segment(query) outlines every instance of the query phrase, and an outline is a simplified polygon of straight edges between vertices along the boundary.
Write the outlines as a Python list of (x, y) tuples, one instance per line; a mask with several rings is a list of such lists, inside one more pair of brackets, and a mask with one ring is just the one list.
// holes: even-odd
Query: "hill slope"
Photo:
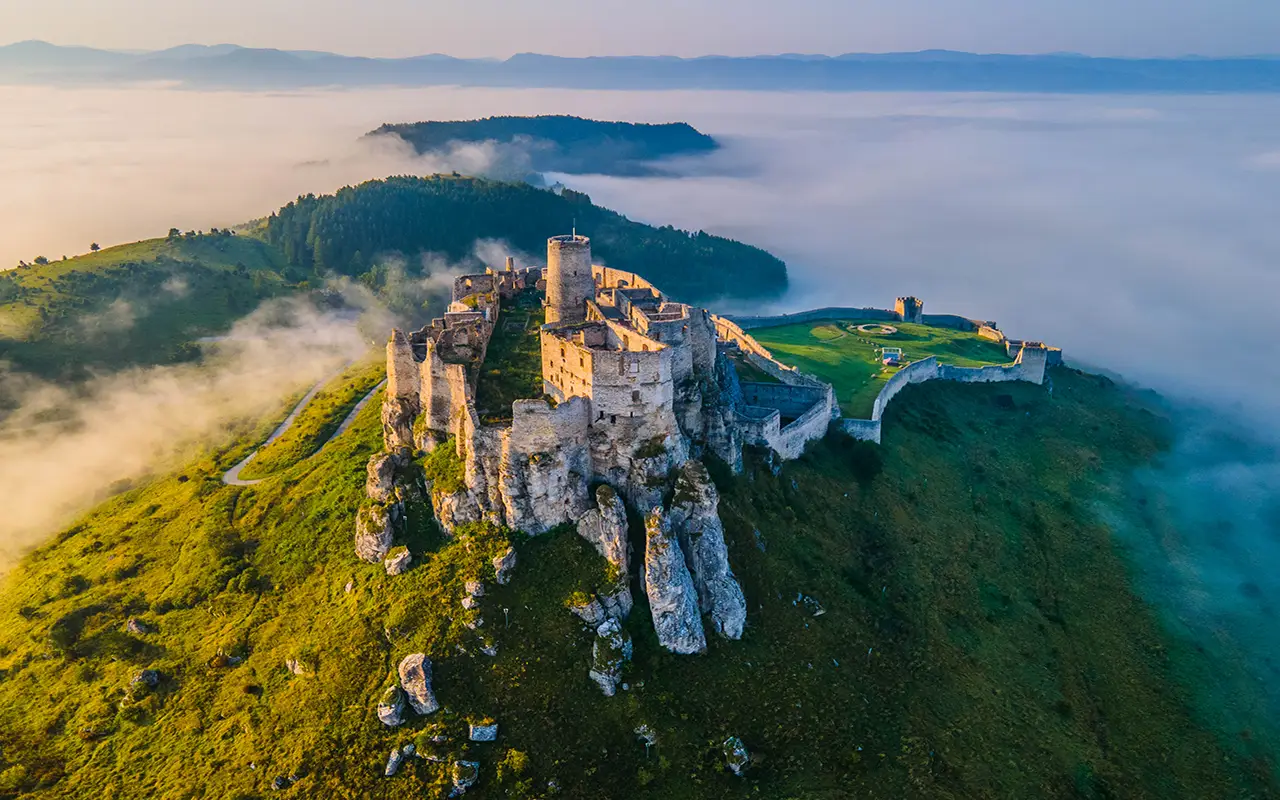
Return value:
[[(907, 388), (889, 411), (883, 448), (831, 437), (776, 473), (758, 456), (738, 478), (715, 468), (732, 560), (749, 602), (748, 629), (742, 642), (714, 641), (704, 657), (677, 657), (658, 648), (643, 600), (626, 624), (637, 644), (627, 692), (605, 699), (586, 676), (592, 638), (561, 605), (603, 572), (604, 561), (571, 530), (515, 541), (520, 561), (510, 586), (493, 586), (487, 558), (513, 534), (476, 527), (444, 541), (428, 519), (411, 518), (406, 541), (416, 564), (397, 578), (353, 558), (352, 516), (363, 495), (365, 460), (381, 447), (376, 405), (333, 445), (253, 488), (223, 487), (217, 476), (254, 443), (210, 457), (108, 502), (15, 568), (0, 589), (0, 795), (40, 797), (258, 797), (281, 776), (296, 796), (409, 798), (447, 785), (446, 763), (462, 756), (482, 763), (476, 797), (534, 797), (603, 798), (803, 797), (808, 798), (1147, 798), (1279, 796), (1266, 763), (1249, 762), (1198, 727), (1170, 676), (1170, 656), (1095, 511), (1121, 476), (1161, 452), (1168, 425), (1106, 379), (1058, 369), (1052, 393), (1030, 385), (921, 385)], [(445, 710), (392, 731), (379, 723), (373, 709), (400, 657), (422, 651), (436, 660), (435, 686)], [(487, 578), (482, 630), (462, 626), (459, 601), (466, 577)], [(720, 744), (731, 733), (742, 738), (756, 758), (744, 779), (725, 772)], [(388, 751), (410, 741), (446, 764), (413, 758), (394, 779), (381, 777)], [(497, 743), (466, 743), (465, 724), (489, 716), (501, 725)], [(129, 685), (143, 667), (159, 670), (154, 692)], [(644, 723), (658, 740), (647, 749), (632, 731)], [(126, 631), (131, 616), (152, 633)], [(821, 603), (818, 617), (801, 593)]]
[(396, 177), (345, 188), (333, 195), (302, 197), (269, 219), (265, 235), (297, 269), (360, 274), (388, 251), (413, 256), (426, 250), (456, 260), (472, 255), (477, 239), (498, 239), (541, 260), (545, 254), (548, 232), (567, 232), (574, 228), (592, 238), (593, 255), (600, 264), (641, 273), (671, 295), (689, 303), (718, 297), (757, 298), (779, 295), (787, 287), (786, 264), (761, 249), (703, 232), (691, 233), (670, 227), (654, 228), (592, 204), (588, 196), (567, 190), (560, 195), (521, 183), (506, 183), (477, 178), (438, 175), (427, 178)]
[(570, 116), (544, 116), (530, 117), (494, 117), (465, 121), (433, 121), (404, 124), (385, 124), (368, 135), (394, 135), (413, 146), (419, 154), (446, 153), (458, 145), (488, 143), (499, 146), (498, 154), (508, 163), (498, 165), (508, 170), (517, 169), (536, 172), (591, 173), (632, 176), (650, 174), (654, 171), (649, 162), (668, 156), (705, 153), (719, 146), (712, 137), (701, 133), (686, 123), (648, 124), (599, 121)]
[(288, 284), (280, 272), (286, 265), (277, 251), (258, 239), (227, 234), (171, 237), (128, 244), (68, 260), (22, 266), (0, 273), (0, 361), (8, 361), (21, 370), (49, 378), (72, 379), (82, 377), (88, 369), (116, 368), (123, 365), (168, 363), (192, 359), (197, 354), (190, 344), (196, 337), (222, 332), (266, 298), (286, 292)]

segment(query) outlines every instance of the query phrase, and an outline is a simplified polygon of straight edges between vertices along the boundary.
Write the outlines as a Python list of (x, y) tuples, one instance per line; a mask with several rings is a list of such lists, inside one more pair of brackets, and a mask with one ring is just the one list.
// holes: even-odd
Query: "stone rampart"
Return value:
[(809, 386), (743, 381), (740, 385), (746, 405), (759, 406), (776, 409), (786, 418), (795, 419), (803, 415), (817, 404), (824, 402), (827, 394), (823, 389)]
[(638, 274), (598, 265), (592, 265), (592, 273), (596, 286), (600, 288), (636, 288), (651, 289), (658, 291), (654, 285)]
[(803, 323), (829, 319), (862, 319), (880, 321), (899, 321), (898, 314), (890, 310), (874, 308), (832, 307), (816, 309), (788, 314), (768, 316), (752, 316), (732, 315), (727, 318), (736, 324), (743, 330)]
[(841, 424), (842, 429), (854, 438), (880, 443), (883, 414), (894, 397), (908, 385), (936, 379), (967, 383), (983, 383), (1021, 381), (1042, 385), (1049, 362), (1049, 349), (1042, 346), (1023, 346), (1013, 364), (970, 368), (941, 365), (934, 356), (914, 362), (901, 370), (888, 380), (876, 398), (870, 420), (844, 419)]

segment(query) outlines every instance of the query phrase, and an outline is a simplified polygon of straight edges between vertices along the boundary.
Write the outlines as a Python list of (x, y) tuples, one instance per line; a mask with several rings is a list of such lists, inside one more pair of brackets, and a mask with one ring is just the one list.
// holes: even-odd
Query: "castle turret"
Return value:
[(581, 322), (586, 320), (586, 301), (594, 297), (595, 289), (591, 266), (590, 240), (586, 237), (574, 234), (553, 237), (548, 240), (546, 304), (546, 323)]
[(895, 310), (898, 317), (902, 322), (922, 324), (923, 318), (923, 301), (913, 296), (907, 296), (896, 298)]

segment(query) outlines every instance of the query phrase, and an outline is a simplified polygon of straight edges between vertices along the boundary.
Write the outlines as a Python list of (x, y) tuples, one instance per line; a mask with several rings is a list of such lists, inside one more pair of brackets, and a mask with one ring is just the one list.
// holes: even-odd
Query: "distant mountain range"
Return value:
[(1280, 92), (1280, 58), (1269, 56), (1218, 58), (1191, 56), (1163, 59), (1100, 58), (1071, 53), (1031, 55), (981, 54), (939, 50), (904, 53), (825, 55), (788, 54), (750, 57), (707, 56), (695, 58), (633, 56), (569, 58), (523, 53), (507, 59), (462, 59), (436, 54), (394, 59), (354, 57), (322, 52), (246, 48), (235, 45), (184, 45), (156, 52), (118, 52), (29, 41), (0, 47), (0, 83), (73, 85), (146, 81), (173, 81), (195, 88), (273, 89), (330, 86), (396, 85), (401, 86), (452, 85), (613, 89), (647, 89), (1023, 91), (1036, 92)]

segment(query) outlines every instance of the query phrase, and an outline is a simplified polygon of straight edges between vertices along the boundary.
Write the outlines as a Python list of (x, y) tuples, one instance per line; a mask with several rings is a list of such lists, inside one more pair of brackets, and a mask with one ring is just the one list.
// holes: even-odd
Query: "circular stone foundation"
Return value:
[(873, 324), (863, 324), (856, 327), (859, 332), (877, 335), (892, 335), (898, 332), (897, 328), (889, 325)]

